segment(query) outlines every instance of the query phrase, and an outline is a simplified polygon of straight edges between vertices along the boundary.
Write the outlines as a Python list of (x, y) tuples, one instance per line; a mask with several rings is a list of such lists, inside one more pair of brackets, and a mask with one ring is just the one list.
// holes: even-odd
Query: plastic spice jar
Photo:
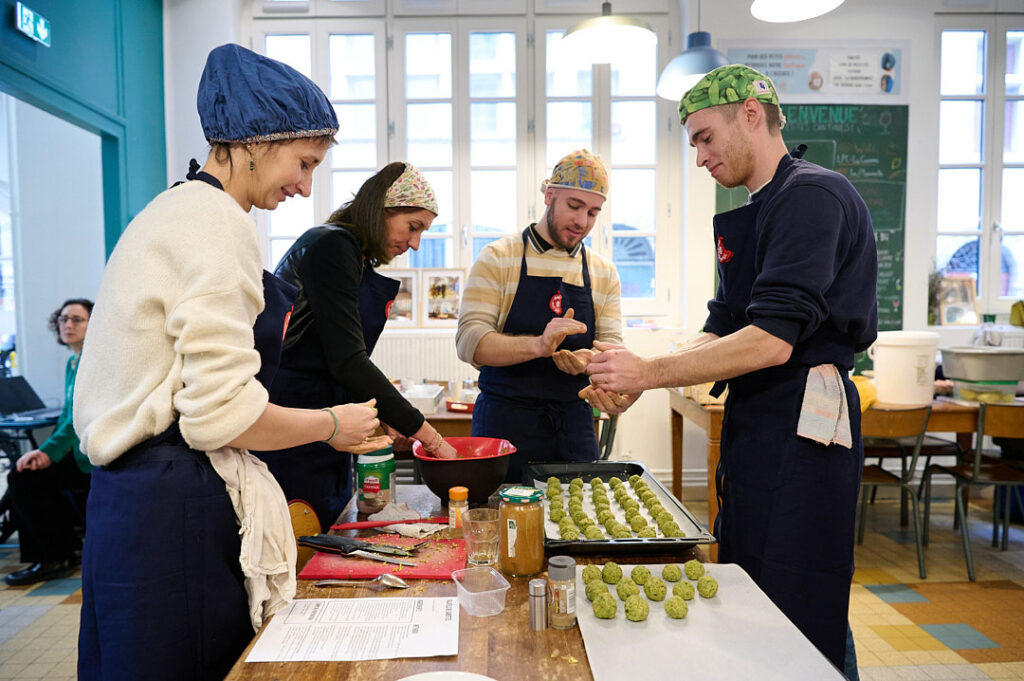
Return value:
[(357, 508), (360, 513), (372, 513), (382, 510), (388, 503), (394, 499), (396, 465), (392, 447), (388, 447), (368, 453), (359, 455), (356, 462)]
[(449, 527), (453, 530), (457, 529), (461, 530), (463, 526), (462, 517), (463, 512), (468, 509), (468, 488), (461, 486), (449, 487)]
[(549, 582), (547, 587), (548, 605), (547, 610), (551, 627), (558, 629), (568, 629), (576, 624), (576, 564), (573, 558), (563, 555), (551, 557), (548, 562), (548, 570)]
[(531, 487), (508, 487), (500, 491), (499, 518), (499, 564), (502, 571), (511, 576), (529, 576), (539, 573), (543, 569), (544, 557), (543, 541), (544, 537), (544, 520), (541, 491)]

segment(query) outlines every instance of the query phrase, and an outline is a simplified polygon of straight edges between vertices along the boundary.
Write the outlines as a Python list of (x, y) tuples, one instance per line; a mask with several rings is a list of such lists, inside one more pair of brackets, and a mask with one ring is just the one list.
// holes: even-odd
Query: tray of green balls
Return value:
[(646, 554), (679, 552), (693, 545), (715, 543), (715, 537), (704, 528), (691, 512), (652, 475), (641, 462), (621, 461), (599, 461), (575, 463), (532, 463), (528, 469), (529, 483), (545, 492), (545, 546), (554, 551), (568, 553), (613, 553)]

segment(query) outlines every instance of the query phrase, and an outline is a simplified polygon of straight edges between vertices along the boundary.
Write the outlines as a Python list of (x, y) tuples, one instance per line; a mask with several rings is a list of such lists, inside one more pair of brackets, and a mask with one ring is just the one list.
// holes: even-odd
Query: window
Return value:
[[(648, 53), (625, 55), (613, 65), (579, 65), (559, 48), (563, 31), (583, 17), (539, 15), (526, 11), (517, 16), (396, 16), (344, 19), (271, 16), (264, 10), (254, 12), (254, 47), (307, 73), (324, 88), (338, 112), (341, 130), (330, 156), (330, 172), (314, 175), (314, 196), (302, 202), (292, 199), (264, 219), (269, 268), (273, 266), (297, 236), (351, 197), (364, 180), (390, 160), (409, 160), (423, 171), (437, 192), (440, 213), (421, 240), (419, 250), (397, 258), (394, 267), (469, 269), (485, 244), (520, 231), (544, 211), (540, 184), (561, 156), (586, 146), (603, 158), (611, 176), (611, 195), (586, 245), (617, 263), (622, 283), (625, 314), (665, 314), (671, 284), (666, 259), (664, 232), (680, 228), (669, 224), (670, 207), (680, 191), (669, 183), (679, 159), (679, 127), (673, 103), (654, 98), (659, 63), (667, 62), (676, 49), (666, 38)], [(644, 17), (667, 37), (669, 2), (663, 12)]]
[(943, 273), (975, 276), (980, 309), (987, 313), (1006, 313), (1012, 301), (1024, 297), (1024, 19), (1017, 17), (946, 17), (943, 22), (940, 38), (939, 151), (936, 268)]

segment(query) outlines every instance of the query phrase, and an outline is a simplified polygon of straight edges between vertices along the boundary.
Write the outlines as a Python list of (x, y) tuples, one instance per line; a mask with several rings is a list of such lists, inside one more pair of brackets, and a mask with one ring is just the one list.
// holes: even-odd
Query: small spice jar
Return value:
[(448, 506), (449, 514), (449, 527), (452, 531), (452, 537), (458, 537), (462, 536), (462, 515), (464, 511), (468, 509), (468, 488), (463, 486), (454, 486), (449, 489), (449, 502)]
[(543, 493), (534, 487), (508, 487), (500, 491), (499, 518), (499, 563), (501, 570), (509, 576), (520, 577), (535, 575), (543, 570), (544, 556), (543, 540), (544, 536), (544, 515), (541, 501)]
[(552, 556), (548, 562), (548, 573), (549, 581), (547, 589), (548, 611), (550, 626), (557, 629), (568, 629), (576, 624), (576, 567), (575, 560), (568, 556)]
[(547, 628), (547, 614), (546, 597), (547, 581), (541, 578), (529, 580), (528, 589), (530, 626), (531, 630), (543, 630)]

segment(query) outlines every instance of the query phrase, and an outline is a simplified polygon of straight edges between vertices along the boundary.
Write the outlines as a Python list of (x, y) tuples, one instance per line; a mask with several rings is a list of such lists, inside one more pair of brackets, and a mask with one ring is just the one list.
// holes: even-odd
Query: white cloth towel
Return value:
[(227, 447), (207, 452), (215, 470), (224, 481), (240, 525), (241, 547), (239, 559), (249, 600), (251, 622), (256, 632), (265, 620), (293, 600), (296, 590), (296, 572), (297, 548), (286, 499), (277, 481), (270, 473), (265, 463), (245, 450)]
[[(404, 536), (415, 537), (425, 537), (446, 527), (448, 525), (436, 523), (410, 523), (384, 526), (376, 529), (383, 532), (393, 532)], [(381, 511), (368, 516), (369, 520), (379, 521), (413, 519), (421, 517), (419, 513), (411, 509), (404, 503), (400, 505), (392, 502), (387, 504)]]
[(838, 444), (846, 448), (852, 448), (852, 439), (848, 405), (844, 383), (837, 367), (831, 364), (824, 364), (809, 369), (797, 429), (797, 435), (810, 439), (825, 445)]

